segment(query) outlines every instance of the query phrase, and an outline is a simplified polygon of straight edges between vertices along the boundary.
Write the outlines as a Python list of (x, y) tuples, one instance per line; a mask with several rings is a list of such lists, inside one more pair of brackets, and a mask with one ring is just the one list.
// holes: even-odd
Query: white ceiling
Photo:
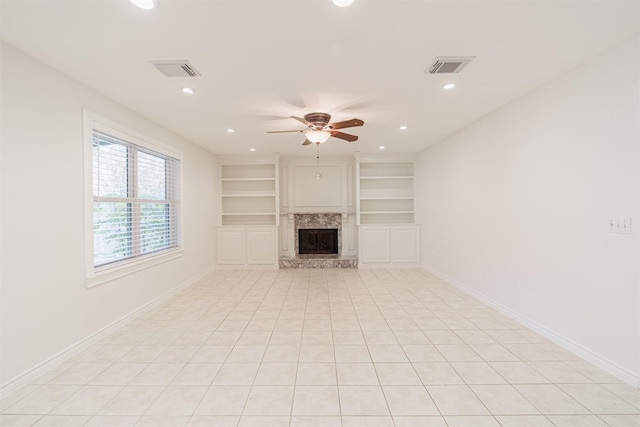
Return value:
[[(378, 146), (384, 145), (387, 153), (417, 152), (639, 31), (640, 1), (517, 1), (444, 1), (358, 0), (349, 8), (338, 8), (329, 0), (252, 1), (240, 0), (163, 0), (150, 12), (135, 7), (127, 0), (87, 0), (63, 1), (1, 0), (1, 39), (188, 139), (218, 154), (248, 154), (252, 146), (259, 153), (279, 152), (285, 155), (315, 155), (313, 147), (302, 147), (303, 134), (266, 134), (268, 130), (303, 129), (301, 124), (287, 117), (316, 111), (329, 112), (336, 121), (358, 117), (366, 122), (363, 128), (344, 129), (361, 137), (355, 144), (332, 138), (321, 146), (323, 155), (343, 155), (355, 152), (378, 152)], [(477, 56), (460, 74), (428, 75), (423, 73), (435, 56)], [(197, 78), (165, 78), (147, 61), (186, 59), (203, 75)], [(188, 97), (179, 90), (184, 86), (194, 87), (196, 94)], [(443, 91), (443, 83), (456, 82), (455, 90)], [(234, 135), (226, 132), (229, 127), (236, 129)]]

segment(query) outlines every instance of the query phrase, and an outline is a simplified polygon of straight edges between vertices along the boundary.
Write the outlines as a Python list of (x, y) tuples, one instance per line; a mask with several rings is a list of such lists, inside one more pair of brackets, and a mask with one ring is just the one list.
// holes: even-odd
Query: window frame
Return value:
[[(85, 217), (85, 285), (90, 288), (181, 257), (183, 253), (183, 242), (182, 235), (183, 215), (182, 152), (176, 150), (146, 136), (126, 128), (112, 121), (98, 115), (83, 108), (84, 181)], [(177, 159), (180, 165), (178, 175), (179, 182), (178, 187), (179, 195), (176, 208), (176, 220), (177, 246), (134, 257), (116, 261), (99, 266), (94, 266), (94, 205), (93, 182), (93, 133), (94, 129), (138, 146), (146, 150)], [(137, 239), (133, 235), (131, 239)]]

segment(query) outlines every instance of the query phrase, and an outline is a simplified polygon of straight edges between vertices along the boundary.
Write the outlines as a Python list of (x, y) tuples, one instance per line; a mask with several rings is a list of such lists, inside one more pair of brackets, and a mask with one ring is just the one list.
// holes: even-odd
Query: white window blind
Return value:
[(92, 134), (93, 235), (93, 264), (96, 269), (117, 265), (125, 261), (180, 247), (180, 228), (179, 224), (180, 204), (180, 160), (176, 158), (152, 150), (94, 128)]

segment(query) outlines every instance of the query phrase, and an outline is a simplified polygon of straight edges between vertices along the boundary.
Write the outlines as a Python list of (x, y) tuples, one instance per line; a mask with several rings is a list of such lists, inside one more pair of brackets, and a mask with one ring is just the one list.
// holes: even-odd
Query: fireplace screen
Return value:
[(299, 254), (338, 254), (338, 229), (298, 229), (299, 249)]

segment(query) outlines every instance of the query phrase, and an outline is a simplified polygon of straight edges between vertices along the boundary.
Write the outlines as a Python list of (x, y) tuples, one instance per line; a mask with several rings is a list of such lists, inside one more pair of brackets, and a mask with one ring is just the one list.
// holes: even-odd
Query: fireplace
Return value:
[(285, 230), (287, 235), (285, 243), (290, 256), (279, 258), (279, 268), (357, 268), (358, 263), (357, 258), (351, 256), (343, 257), (343, 225), (347, 220), (347, 214), (343, 213), (288, 213), (289, 220)]
[[(301, 256), (306, 259), (310, 257), (327, 258), (340, 257), (342, 248), (342, 234), (342, 215), (338, 213), (306, 213), (304, 214), (291, 214), (290, 217), (294, 225), (292, 240), (294, 244), (295, 252), (296, 257)], [(303, 241), (300, 235), (309, 231), (314, 231), (317, 233), (310, 238), (319, 241), (321, 248), (315, 248), (312, 246), (306, 249), (302, 247)], [(328, 239), (333, 239), (330, 253), (326, 247)], [(327, 234), (331, 232), (332, 238)]]
[(299, 229), (298, 232), (299, 254), (333, 254), (337, 255), (339, 253), (338, 246), (338, 229)]

